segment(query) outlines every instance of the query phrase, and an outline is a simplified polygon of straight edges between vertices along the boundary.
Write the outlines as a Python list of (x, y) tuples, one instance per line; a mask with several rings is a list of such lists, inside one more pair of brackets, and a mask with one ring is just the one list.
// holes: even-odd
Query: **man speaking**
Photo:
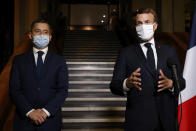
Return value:
[(167, 64), (168, 59), (172, 58), (177, 61), (176, 65), (177, 67), (180, 89), (181, 90), (185, 88), (185, 81), (181, 75), (180, 64), (174, 49), (172, 47), (165, 45), (159, 43), (154, 40), (154, 33), (158, 26), (156, 13), (150, 8), (140, 9), (135, 12), (133, 18), (136, 34), (139, 41), (138, 43), (134, 43), (127, 47), (122, 49), (114, 67), (113, 77), (110, 86), (112, 93), (123, 96), (125, 95), (127, 96), (127, 100), (125, 118), (125, 131), (176, 131), (176, 112), (175, 95), (173, 95), (174, 89), (174, 82), (172, 79), (172, 73)]

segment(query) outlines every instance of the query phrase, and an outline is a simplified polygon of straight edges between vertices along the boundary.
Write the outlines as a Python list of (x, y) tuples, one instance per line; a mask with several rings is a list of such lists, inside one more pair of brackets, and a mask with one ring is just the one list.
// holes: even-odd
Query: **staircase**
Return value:
[(109, 86), (112, 77), (113, 69), (120, 47), (120, 43), (115, 33), (114, 32), (94, 31), (68, 31), (65, 33), (64, 50), (64, 55), (66, 59), (68, 67), (69, 75), (69, 93), (68, 97), (63, 105), (62, 109), (63, 113), (63, 127), (62, 131), (123, 131), (124, 117), (126, 98), (113, 95), (110, 91)]

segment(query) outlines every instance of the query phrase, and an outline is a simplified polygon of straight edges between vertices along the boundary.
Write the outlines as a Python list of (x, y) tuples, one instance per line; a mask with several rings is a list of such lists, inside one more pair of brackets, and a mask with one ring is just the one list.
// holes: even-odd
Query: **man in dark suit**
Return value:
[(139, 42), (122, 49), (114, 67), (113, 77), (110, 86), (112, 93), (123, 96), (127, 96), (127, 100), (125, 116), (125, 131), (176, 131), (176, 102), (175, 95), (173, 95), (174, 89), (174, 83), (172, 79), (172, 75), (171, 71), (167, 65), (167, 61), (171, 58), (176, 60), (177, 62), (179, 82), (180, 84), (180, 90), (185, 89), (185, 80), (182, 78), (179, 61), (176, 54), (174, 49), (172, 47), (158, 43), (159, 42), (154, 41), (154, 33), (158, 26), (156, 13), (151, 9), (147, 8), (137, 10), (133, 18), (135, 25), (136, 32)]
[(16, 56), (13, 61), (10, 80), (10, 93), (12, 100), (16, 107), (14, 118), (14, 131), (60, 131), (61, 129), (62, 118), (61, 115), (61, 106), (65, 100), (67, 96), (68, 86), (68, 76), (66, 63), (64, 57), (55, 54), (48, 50), (48, 45), (52, 37), (51, 33), (52, 31), (48, 22), (44, 20), (38, 19), (33, 22), (31, 26), (31, 30), (29, 34), (29, 38), (33, 40), (33, 48), (31, 51), (21, 55)]

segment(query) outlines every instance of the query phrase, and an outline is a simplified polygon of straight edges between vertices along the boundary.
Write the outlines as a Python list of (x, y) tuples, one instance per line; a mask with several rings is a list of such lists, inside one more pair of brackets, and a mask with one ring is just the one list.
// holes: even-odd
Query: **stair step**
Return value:
[[(75, 41), (66, 41), (64, 42), (69, 42), (63, 46), (66, 47), (75, 47), (77, 45), (81, 47), (102, 47), (100, 48), (105, 47), (122, 47), (117, 43), (114, 44), (113, 42), (111, 43), (102, 42), (96, 43), (87, 43), (84, 41), (81, 42), (81, 41), (78, 42), (74, 40)], [(82, 43), (83, 42), (85, 43)]]
[(98, 56), (115, 56), (116, 58), (117, 54), (118, 53), (80, 53), (74, 52), (70, 53), (68, 52), (64, 52), (64, 56), (68, 57), (69, 56), (89, 56), (90, 55), (95, 57)]
[(69, 77), (69, 80), (72, 81), (111, 81), (112, 79), (112, 77), (109, 77), (105, 76), (107, 77), (103, 76), (99, 77), (94, 77), (96, 76), (92, 77), (91, 76), (89, 77), (90, 76), (84, 77), (80, 77), (82, 76), (74, 77), (76, 76), (72, 77)]
[(76, 67), (75, 68), (73, 67), (69, 67), (68, 70), (114, 70), (114, 68), (109, 68), (105, 67), (107, 68), (95, 67), (90, 66), (86, 66), (84, 67), (78, 67), (80, 68)]
[(125, 111), (125, 107), (112, 107), (108, 106), (106, 107), (62, 107), (62, 111), (64, 112), (65, 111), (75, 112), (82, 111), (91, 112), (89, 111), (93, 112), (100, 111), (106, 111), (106, 112), (110, 111), (108, 112), (113, 111)]
[(66, 61), (79, 62), (113, 62), (117, 60), (115, 59), (96, 59), (98, 58), (90, 59), (78, 59), (80, 58), (74, 59), (69, 59), (71, 58), (65, 60), (68, 60)]
[(91, 74), (105, 74), (103, 73), (112, 74), (113, 72), (113, 70), (69, 70), (69, 73), (72, 74), (88, 74), (86, 73)]
[(102, 117), (104, 118), (100, 118), (94, 117), (96, 118), (74, 118), (76, 119), (70, 118), (63, 118), (63, 121), (61, 122), (66, 123), (86, 123), (86, 122), (90, 123), (94, 123), (101, 122), (107, 123), (110, 122), (108, 123), (113, 122), (124, 122), (124, 118), (122, 117), (118, 117), (114, 118), (116, 117), (112, 118), (114, 117), (109, 118), (109, 117), (106, 118)]
[(111, 106), (111, 107), (115, 105), (115, 106), (120, 107), (125, 107), (126, 105), (126, 101), (76, 101), (74, 102), (70, 101), (66, 101), (64, 102), (62, 107), (79, 107), (77, 106), (84, 107), (88, 107), (86, 106), (95, 107), (100, 107)]
[(101, 131), (103, 130), (100, 129), (104, 128), (110, 129), (111, 127), (111, 129), (115, 128), (119, 128), (123, 129), (124, 125), (124, 123), (122, 122), (89, 122), (91, 123), (87, 122), (86, 123), (84, 122), (76, 122), (72, 123), (63, 123), (62, 126), (63, 129), (67, 129), (67, 131), (70, 131), (70, 129), (89, 129), (91, 130), (99, 128), (100, 130)]
[(110, 81), (69, 81), (70, 84), (110, 84)]
[(68, 97), (68, 99), (67, 97), (65, 101), (73, 101), (71, 102), (80, 101), (124, 101), (128, 100), (124, 97), (109, 97), (107, 98), (104, 97), (100, 98), (102, 97), (95, 98), (97, 97), (87, 98), (82, 98), (74, 97), (72, 98)]
[(124, 117), (125, 115), (125, 110), (122, 109), (108, 108), (105, 110), (99, 109), (99, 108), (95, 110), (92, 110), (83, 108), (79, 109), (73, 108), (73, 111), (69, 111), (72, 109), (67, 109), (64, 111), (62, 111), (62, 114), (63, 118), (86, 118), (105, 117)]
[[(90, 59), (94, 60), (95, 56), (90, 56), (92, 55), (87, 56), (83, 56), (82, 55), (78, 56), (64, 56), (68, 59), (89, 59), (90, 61)], [(96, 59), (115, 59), (118, 57), (114, 56), (96, 56)]]
[(103, 97), (107, 98), (112, 97), (118, 97), (116, 96), (110, 92), (109, 93), (107, 92), (92, 92), (94, 93), (90, 92), (78, 92), (80, 93), (74, 92), (69, 92), (68, 94), (68, 98), (71, 97), (86, 98), (90, 98), (95, 96), (98, 97)]
[(115, 64), (115, 62), (77, 62), (67, 61), (67, 64), (85, 64), (89, 65), (90, 64), (102, 65), (105, 64), (103, 65), (111, 64)]
[(83, 129), (63, 129), (60, 131), (124, 131), (124, 129), (118, 128), (108, 128), (110, 129), (106, 128), (95, 128), (91, 129), (87, 128), (85, 129), (81, 128)]
[(116, 50), (105, 50), (107, 51), (101, 50), (76, 50), (78, 51), (74, 50), (67, 50), (63, 52), (66, 53), (118, 53), (118, 51)]
[(111, 77), (114, 75), (110, 74), (91, 74), (85, 73), (87, 74), (69, 74), (69, 77)]
[(104, 91), (104, 93), (109, 92), (110, 93), (111, 92), (110, 89), (86, 89), (82, 88), (84, 89), (68, 89), (69, 94), (70, 93), (74, 93), (72, 92), (77, 93), (82, 93), (83, 92), (88, 93), (86, 92), (91, 93), (89, 92), (93, 93), (97, 92), (95, 93), (99, 92), (103, 93)]
[(96, 46), (101, 48), (102, 47), (106, 47), (104, 46), (109, 47), (107, 46), (111, 47), (113, 46), (116, 47), (116, 46), (122, 48), (122, 47), (119, 43), (121, 42), (115, 41), (110, 41), (112, 40), (104, 41), (106, 40), (101, 41), (93, 40), (94, 41), (86, 40), (75, 40), (77, 39), (71, 40), (72, 39), (64, 41), (64, 43), (67, 43), (63, 46), (66, 47), (71, 47), (71, 46), (75, 47), (78, 46), (76, 47), (91, 46)]
[(68, 68), (113, 68), (114, 66), (114, 64), (83, 64), (77, 63), (79, 64), (67, 64), (68, 66)]
[(107, 84), (97, 85), (99, 84), (83, 84), (79, 85), (75, 84), (69, 84), (69, 89), (98, 89), (96, 88), (101, 89), (109, 89), (109, 85)]
[(97, 38), (99, 37), (94, 37), (90, 38), (89, 36), (80, 36), (82, 37), (76, 36), (78, 37), (74, 36), (66, 36), (64, 37), (65, 47), (68, 43), (69, 45), (69, 42), (77, 42), (76, 44), (80, 43), (81, 41), (82, 45), (84, 42), (84, 44), (88, 43), (92, 44), (90, 43), (107, 43), (112, 44), (116, 45), (115, 44), (120, 46), (119, 42), (120, 44), (120, 41), (116, 38), (112, 39), (104, 38), (106, 37), (101, 37)]
[(109, 51), (114, 50), (118, 50), (121, 48), (117, 47), (106, 47), (108, 48), (104, 47), (103, 48), (91, 47), (76, 47), (78, 48), (72, 47), (66, 47), (65, 46), (64, 51), (69, 50), (98, 50), (102, 51), (109, 50)]

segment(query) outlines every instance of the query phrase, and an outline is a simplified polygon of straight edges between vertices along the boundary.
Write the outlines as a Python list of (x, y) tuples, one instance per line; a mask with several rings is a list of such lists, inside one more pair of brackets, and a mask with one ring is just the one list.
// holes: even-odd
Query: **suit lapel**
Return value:
[(141, 47), (138, 43), (133, 44), (135, 45), (135, 50), (138, 57), (142, 63), (142, 64), (145, 63), (146, 63), (146, 59)]
[(163, 59), (162, 58), (161, 53), (162, 55), (162, 50), (160, 44), (156, 42), (155, 47), (156, 47), (157, 57), (157, 68), (158, 72), (160, 68), (161, 69)]
[(28, 54), (28, 59), (27, 57), (28, 61), (28, 63), (29, 67), (28, 65), (30, 74), (32, 74), (33, 77), (31, 78), (35, 78), (32, 80), (37, 80), (36, 69), (35, 59), (34, 56), (33, 51), (30, 51)]
[(147, 63), (146, 58), (140, 45), (139, 44), (135, 44), (135, 48), (137, 48), (135, 50), (138, 57), (140, 61), (140, 62), (144, 67), (145, 68), (146, 68), (149, 73), (154, 77), (154, 73), (155, 74), (153, 70), (151, 69)]

